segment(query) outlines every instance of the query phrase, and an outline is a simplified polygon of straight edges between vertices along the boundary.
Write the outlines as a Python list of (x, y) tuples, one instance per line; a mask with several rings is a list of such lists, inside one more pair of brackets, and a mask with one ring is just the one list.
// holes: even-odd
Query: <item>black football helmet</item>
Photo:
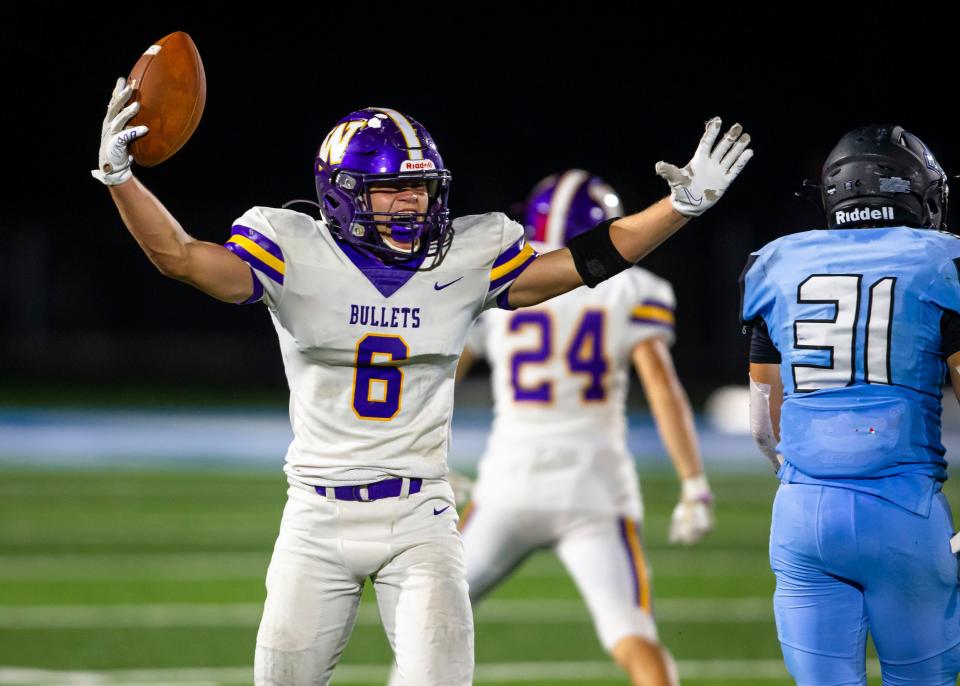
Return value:
[(916, 136), (895, 125), (872, 125), (852, 130), (844, 135), (826, 158), (822, 174), (821, 196), (829, 228), (901, 225), (946, 230), (948, 187), (946, 174), (924, 143)]

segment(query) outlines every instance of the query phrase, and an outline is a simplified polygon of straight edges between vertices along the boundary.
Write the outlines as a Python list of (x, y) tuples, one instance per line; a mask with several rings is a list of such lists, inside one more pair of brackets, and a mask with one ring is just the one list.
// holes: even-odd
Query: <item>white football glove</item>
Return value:
[(673, 510), (671, 520), (668, 539), (670, 543), (681, 543), (685, 545), (690, 545), (696, 543), (706, 536), (713, 528), (714, 524), (713, 503), (713, 496), (704, 474), (682, 480), (681, 499)]
[(661, 161), (655, 165), (656, 173), (669, 183), (672, 191), (671, 205), (678, 213), (689, 217), (698, 216), (714, 205), (753, 156), (753, 151), (747, 148), (751, 140), (749, 135), (744, 133), (740, 124), (734, 124), (714, 148), (721, 125), (721, 118), (715, 117), (706, 123), (706, 129), (692, 159), (681, 169), (671, 164)]
[(92, 176), (107, 186), (122, 184), (132, 177), (130, 166), (133, 160), (128, 150), (128, 145), (148, 132), (147, 126), (126, 127), (127, 122), (139, 111), (139, 102), (135, 102), (124, 108), (133, 91), (124, 78), (120, 78), (115, 85), (102, 126), (99, 154), (99, 168), (91, 171)]

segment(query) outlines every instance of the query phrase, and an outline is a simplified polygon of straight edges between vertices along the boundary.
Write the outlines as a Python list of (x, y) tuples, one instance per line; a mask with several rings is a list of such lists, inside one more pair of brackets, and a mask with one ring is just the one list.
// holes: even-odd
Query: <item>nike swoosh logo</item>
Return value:
[(442, 285), (437, 282), (436, 281), (434, 285), (434, 289), (438, 291), (448, 287), (454, 284), (463, 278), (462, 276), (450, 282)]
[(434, 515), (438, 515), (449, 509), (449, 505), (439, 510), (435, 508), (433, 509), (433, 513)]
[(684, 187), (682, 189), (688, 201), (695, 206), (699, 206), (703, 201), (703, 196), (697, 198), (692, 194), (688, 188)]

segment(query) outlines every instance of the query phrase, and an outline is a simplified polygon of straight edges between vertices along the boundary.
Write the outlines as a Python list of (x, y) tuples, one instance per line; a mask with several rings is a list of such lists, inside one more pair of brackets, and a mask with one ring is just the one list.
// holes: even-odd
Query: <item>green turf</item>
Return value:
[[(263, 589), (263, 580), (285, 496), (283, 477), (274, 473), (213, 471), (145, 473), (68, 472), (0, 469), (0, 684), (17, 683), (7, 667), (97, 671), (188, 668), (250, 668)], [(777, 483), (760, 469), (756, 475), (715, 475), (712, 480), (717, 497), (718, 528), (704, 544), (686, 550), (665, 544), (668, 516), (678, 493), (673, 475), (645, 475), (643, 488), (647, 513), (646, 549), (654, 570), (654, 588), (662, 639), (682, 664), (697, 666), (703, 678), (686, 678), (683, 683), (698, 686), (767, 686), (787, 684), (768, 602), (774, 585), (765, 558), (770, 505)], [(501, 668), (504, 663), (583, 664), (605, 670), (607, 661), (575, 589), (551, 553), (535, 555), (478, 608), (477, 635), (478, 682), (526, 686), (561, 682), (483, 680), (483, 668)], [(355, 677), (335, 679), (340, 684), (383, 683), (368, 670), (387, 666), (391, 654), (367, 591), (360, 619), (341, 662)], [(249, 677), (235, 673), (220, 678), (155, 678), (166, 683), (250, 683)], [(564, 683), (627, 683), (613, 677)], [(745, 615), (729, 622), (728, 606)], [(537, 612), (559, 613), (558, 617), (537, 620)], [(708, 670), (733, 669), (725, 679)]]

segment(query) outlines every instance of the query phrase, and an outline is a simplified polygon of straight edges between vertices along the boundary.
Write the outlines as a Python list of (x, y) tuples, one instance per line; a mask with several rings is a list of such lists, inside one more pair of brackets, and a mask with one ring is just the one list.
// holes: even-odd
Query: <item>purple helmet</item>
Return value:
[(600, 178), (578, 168), (547, 177), (538, 183), (528, 198), (525, 213), (525, 221), (528, 237), (550, 249), (562, 248), (570, 239), (604, 221), (623, 215), (623, 207), (619, 197), (613, 189)]
[[(321, 144), (316, 157), (315, 178), (321, 214), (333, 234), (388, 263), (404, 262), (416, 257), (433, 257), (420, 262), (419, 269), (429, 269), (438, 265), (445, 255), (452, 239), (447, 203), (451, 174), (444, 166), (432, 137), (418, 122), (392, 109), (371, 107), (353, 112), (338, 122)], [(429, 198), (426, 213), (377, 213), (375, 220), (369, 193), (370, 186), (408, 180), (426, 183)], [(388, 225), (393, 243), (412, 243), (411, 251), (395, 247), (381, 235), (378, 225)]]

